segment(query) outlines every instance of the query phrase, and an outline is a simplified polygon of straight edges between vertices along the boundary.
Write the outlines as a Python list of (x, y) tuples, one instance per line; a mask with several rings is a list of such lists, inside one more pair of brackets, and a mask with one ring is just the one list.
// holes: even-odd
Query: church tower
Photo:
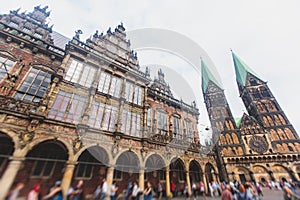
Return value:
[[(241, 145), (242, 140), (239, 136), (237, 128), (229, 106), (225, 96), (224, 91), (221, 84), (219, 83), (206, 65), (203, 60), (201, 60), (202, 74), (202, 90), (207, 110), (211, 124), (213, 136), (213, 141), (217, 141), (218, 145), (216, 145), (214, 150), (218, 152), (222, 152), (226, 151), (230, 151), (231, 154), (236, 155), (243, 154), (243, 148)], [(216, 161), (219, 168), (220, 173), (220, 177), (224, 177), (225, 182), (228, 180), (228, 176), (226, 172), (224, 163), (223, 159), (223, 155), (216, 153), (217, 156)]]
[(240, 95), (247, 110), (250, 116), (254, 117), (264, 128), (269, 134), (271, 141), (272, 148), (276, 151), (281, 153), (286, 152), (298, 152), (299, 148), (298, 140), (298, 136), (295, 130), (283, 111), (267, 85), (268, 84), (264, 81), (252, 70), (236, 55), (232, 52), (234, 64), (236, 75), (236, 79), (238, 86)]

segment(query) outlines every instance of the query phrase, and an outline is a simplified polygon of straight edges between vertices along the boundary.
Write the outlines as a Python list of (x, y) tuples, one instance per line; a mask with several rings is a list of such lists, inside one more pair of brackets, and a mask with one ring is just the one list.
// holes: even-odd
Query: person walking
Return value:
[(61, 185), (61, 181), (56, 181), (55, 185), (54, 186), (47, 195), (42, 198), (44, 199), (59, 200), (63, 200), (63, 195)]
[(232, 197), (231, 189), (230, 185), (226, 185), (225, 191), (224, 189), (221, 196), (221, 200), (233, 200), (233, 195)]
[(135, 200), (139, 199), (138, 198), (139, 193), (140, 189), (139, 186), (138, 186), (136, 181), (134, 181), (133, 184), (132, 198), (130, 199)]
[(79, 200), (83, 199), (83, 180), (79, 180), (77, 183), (77, 184), (74, 188), (70, 187), (67, 193), (67, 199), (70, 200), (68, 199), (73, 200)]
[(40, 184), (38, 183), (36, 184), (35, 184), (30, 192), (28, 193), (27, 200), (39, 200), (40, 198)]
[(18, 198), (19, 192), (23, 189), (24, 185), (23, 183), (18, 183), (14, 188), (14, 189), (10, 191), (7, 195), (6, 200), (16, 200)]

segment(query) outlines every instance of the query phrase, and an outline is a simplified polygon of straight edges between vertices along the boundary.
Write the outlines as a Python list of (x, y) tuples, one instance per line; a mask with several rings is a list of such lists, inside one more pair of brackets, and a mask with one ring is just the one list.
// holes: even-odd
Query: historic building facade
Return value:
[(84, 42), (79, 39), (82, 31), (78, 30), (73, 38), (69, 39), (54, 31), (47, 23), (47, 7), (36, 6), (32, 12), (22, 13), (18, 10), (0, 16), (0, 186), (1, 190), (0, 199), (4, 198), (6, 192), (18, 182), (27, 183), (20, 196), (25, 196), (35, 183), (41, 183), (41, 191), (42, 197), (57, 180), (61, 180), (64, 193), (78, 180), (84, 180), (84, 193), (86, 197), (90, 196), (105, 177), (110, 185), (114, 179), (119, 186), (119, 194), (126, 188), (129, 181), (137, 181), (143, 190), (146, 181), (150, 181), (155, 188), (159, 180), (163, 183), (166, 195), (170, 195), (170, 183), (174, 182), (178, 191), (184, 188), (184, 184), (191, 185), (192, 181), (198, 182), (201, 180), (206, 183), (213, 180), (218, 180), (218, 170), (213, 156), (198, 156), (201, 149), (197, 128), (199, 112), (195, 104), (187, 104), (174, 98), (168, 85), (165, 81), (163, 72), (159, 69), (157, 79), (151, 80), (148, 70), (141, 72), (136, 53), (130, 49), (130, 43), (126, 37), (125, 29), (121, 23), (113, 32), (110, 28), (106, 34), (95, 34)]
[(237, 180), (242, 182), (249, 181), (263, 182), (268, 181), (277, 181), (288, 180), (299, 181), (300, 175), (300, 140), (295, 130), (276, 100), (266, 83), (243, 62), (239, 57), (232, 53), (240, 97), (241, 97), (248, 113), (244, 113), (242, 118), (235, 119), (232, 114), (224, 93), (222, 86), (216, 79), (204, 62), (202, 62), (202, 88), (206, 105), (214, 134), (218, 141), (215, 150), (217, 157), (216, 161), (218, 165), (220, 173), (220, 178), (227, 181)]

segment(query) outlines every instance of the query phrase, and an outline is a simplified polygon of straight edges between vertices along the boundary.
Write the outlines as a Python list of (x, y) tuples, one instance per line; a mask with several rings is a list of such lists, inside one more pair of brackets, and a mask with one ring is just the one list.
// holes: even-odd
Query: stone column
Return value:
[(144, 191), (144, 184), (145, 186), (144, 179), (144, 171), (145, 170), (141, 169), (139, 171), (139, 184), (138, 182), (140, 190), (143, 191)]
[(205, 194), (207, 194), (209, 192), (208, 185), (205, 173), (201, 174), (203, 175), (203, 181), (205, 189)]
[(61, 186), (63, 191), (64, 196), (66, 199), (67, 192), (71, 184), (72, 179), (75, 167), (75, 163), (67, 163), (65, 168), (64, 175), (63, 174), (62, 182)]
[(168, 200), (170, 197), (171, 192), (170, 187), (170, 170), (169, 166), (170, 165), (166, 166), (166, 194)]
[(114, 168), (115, 167), (109, 167), (107, 170), (106, 180), (107, 182), (108, 187), (107, 196), (108, 198), (110, 195), (110, 189), (113, 182)]
[(13, 159), (15, 160), (11, 160), (8, 165), (0, 181), (0, 186), (1, 190), (0, 195), (0, 199), (5, 199), (5, 197), (7, 193), (11, 187), (18, 172), (23, 162), (23, 160), (21, 159)]
[(186, 180), (188, 188), (188, 193), (190, 197), (192, 193), (191, 188), (191, 184), (190, 180), (189, 171), (186, 171)]

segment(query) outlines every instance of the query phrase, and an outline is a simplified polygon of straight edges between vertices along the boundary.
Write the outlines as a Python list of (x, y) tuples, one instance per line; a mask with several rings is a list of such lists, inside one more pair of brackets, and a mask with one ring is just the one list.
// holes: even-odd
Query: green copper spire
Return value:
[(245, 86), (246, 83), (247, 73), (249, 73), (257, 77), (258, 78), (257, 74), (250, 68), (249, 68), (247, 64), (242, 60), (232, 51), (232, 53), (234, 64), (236, 74), (236, 78), (237, 82), (244, 86)]
[(202, 58), (201, 61), (201, 67), (202, 71), (201, 69), (202, 77), (202, 89), (203, 93), (206, 92), (209, 82), (210, 81), (211, 81), (215, 84), (221, 89), (222, 89), (222, 85), (218, 82), (209, 69), (204, 62)]

